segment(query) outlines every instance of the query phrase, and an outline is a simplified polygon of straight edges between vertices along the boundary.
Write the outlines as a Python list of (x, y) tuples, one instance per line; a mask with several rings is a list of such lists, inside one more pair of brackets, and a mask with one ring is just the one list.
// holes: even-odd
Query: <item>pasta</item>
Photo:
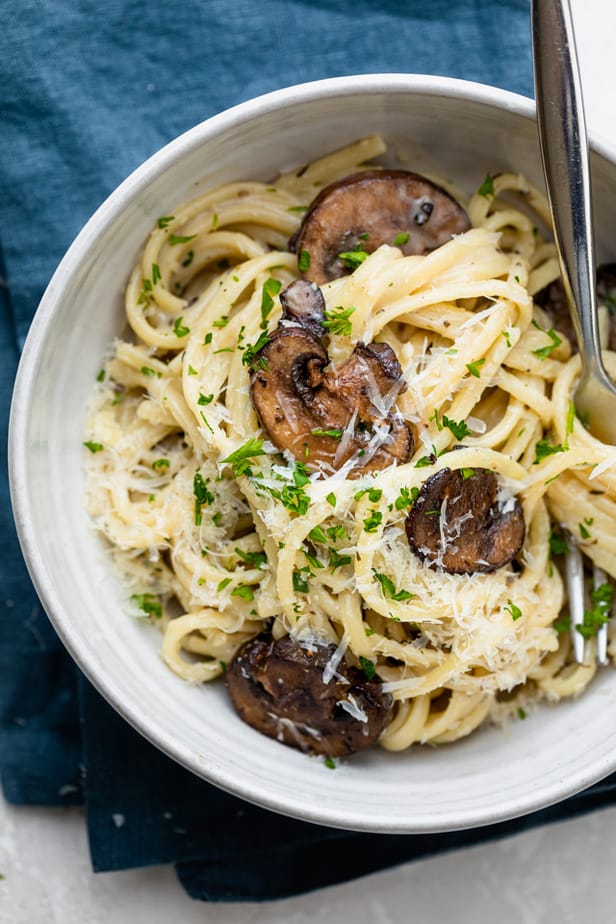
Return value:
[[(518, 174), (491, 176), (465, 204), (472, 227), (425, 255), (404, 255), (398, 246), (384, 245), (363, 257), (353, 272), (323, 284), (331, 361), (338, 366), (349, 358), (357, 341), (389, 343), (402, 368), (406, 388), (396, 396), (396, 410), (416, 437), (411, 459), (372, 472), (347, 463), (329, 470), (280, 451), (270, 440), (251, 399), (251, 377), (259, 364), (260, 348), (281, 319), (280, 295), (298, 276), (298, 257), (287, 248), (307, 205), (324, 186), (363, 169), (385, 150), (381, 139), (373, 136), (323, 158), (302, 170), (283, 174), (272, 185), (241, 181), (213, 189), (159, 218), (125, 289), (129, 337), (117, 340), (96, 384), (86, 433), (88, 510), (106, 538), (130, 600), (130, 611), (155, 623), (163, 633), (162, 658), (180, 677), (199, 684), (222, 676), (242, 645), (270, 626), (274, 638), (326, 639), (347, 662), (380, 679), (393, 700), (392, 716), (379, 741), (386, 750), (402, 750), (415, 743), (441, 744), (464, 737), (484, 722), (522, 716), (541, 699), (555, 700), (580, 694), (594, 676), (594, 663), (574, 664), (569, 633), (561, 630), (568, 611), (561, 574), (552, 559), (563, 545), (559, 529), (571, 531), (588, 557), (616, 578), (616, 450), (597, 441), (574, 415), (571, 398), (580, 366), (568, 340), (532, 298), (559, 275), (553, 244), (536, 227), (548, 225), (548, 210), (540, 193)], [(519, 502), (525, 525), (524, 545), (515, 561), (483, 573), (451, 573), (414, 555), (404, 530), (414, 502), (428, 479), (446, 469), (467, 478), (482, 470), (496, 473), (503, 510)], [(458, 538), (463, 525), (449, 522), (443, 506), (436, 511), (443, 548)], [(616, 353), (605, 352), (607, 368), (616, 377)]]

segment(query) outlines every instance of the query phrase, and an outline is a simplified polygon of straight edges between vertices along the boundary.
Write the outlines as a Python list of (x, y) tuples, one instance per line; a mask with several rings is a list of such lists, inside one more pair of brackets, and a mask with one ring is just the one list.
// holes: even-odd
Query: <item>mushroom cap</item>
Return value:
[(289, 326), (277, 329), (261, 352), (266, 368), (259, 364), (253, 374), (251, 385), (252, 399), (270, 439), (280, 450), (288, 450), (299, 460), (312, 467), (325, 467), (335, 471), (353, 457), (357, 457), (356, 474), (379, 470), (396, 462), (405, 463), (413, 453), (413, 436), (405, 422), (390, 409), (404, 385), (401, 370), (393, 350), (386, 344), (357, 345), (351, 357), (337, 369), (328, 365), (328, 355), (318, 339), (305, 327)]
[(516, 497), (499, 498), (499, 482), (495, 473), (485, 469), (473, 469), (472, 474), (445, 468), (426, 479), (405, 522), (409, 544), (413, 552), (431, 568), (437, 568), (452, 574), (469, 574), (494, 571), (512, 561), (521, 549), (525, 534), (525, 523), (521, 504)]
[(349, 359), (337, 368), (330, 365), (328, 354), (322, 343), (325, 306), (321, 291), (315, 284), (305, 280), (297, 280), (280, 294), (283, 315), (278, 327), (259, 353), (252, 372), (251, 396), (264, 428), (277, 448), (290, 451), (298, 460), (311, 467), (324, 467), (334, 471), (356, 456), (351, 475), (379, 470), (397, 462), (407, 462), (413, 450), (413, 434), (399, 415), (392, 410), (396, 397), (405, 388), (400, 365), (393, 350), (385, 343), (357, 344)]
[(303, 645), (289, 635), (276, 641), (268, 634), (262, 634), (243, 645), (229, 666), (227, 673), (227, 684), (234, 707), (245, 722), (264, 734), (306, 752), (334, 757), (347, 755), (374, 745), (387, 724), (391, 702), (390, 697), (383, 693), (380, 682), (367, 679), (359, 669), (340, 664), (331, 679), (324, 681), (324, 672), (336, 651), (333, 645), (313, 643)]
[(405, 170), (367, 170), (347, 177), (323, 189), (311, 204), (296, 235), (290, 240), (290, 248), (300, 254), (305, 250), (310, 256), (310, 264), (302, 275), (320, 285), (350, 272), (338, 254), (359, 250), (371, 253), (383, 244), (400, 246), (404, 254), (425, 254), (470, 228), (468, 216), (456, 200), (443, 189), (420, 175)]

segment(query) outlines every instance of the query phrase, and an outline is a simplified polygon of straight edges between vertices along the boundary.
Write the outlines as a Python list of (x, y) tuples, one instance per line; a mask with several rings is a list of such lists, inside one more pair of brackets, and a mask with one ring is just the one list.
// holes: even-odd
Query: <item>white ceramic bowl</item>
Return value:
[[(324, 824), (360, 830), (402, 833), (451, 830), (507, 819), (556, 802), (616, 770), (616, 672), (605, 669), (579, 700), (545, 708), (507, 731), (489, 727), (456, 744), (395, 754), (379, 750), (356, 756), (332, 772), (321, 763), (258, 734), (236, 718), (222, 684), (199, 688), (185, 684), (166, 668), (157, 655), (161, 636), (130, 619), (122, 609), (123, 592), (110, 572), (83, 505), (82, 444), (85, 406), (105, 351), (121, 325), (122, 291), (135, 258), (156, 218), (201, 189), (234, 179), (270, 179), (282, 168), (299, 165), (359, 137), (379, 132), (412, 169), (446, 175), (473, 192), (489, 172), (514, 169), (541, 183), (533, 102), (504, 91), (449, 79), (403, 75), (378, 75), (333, 79), (282, 90), (248, 102), (208, 120), (169, 144), (132, 174), (97, 211), (68, 251), (43, 297), (27, 341), (16, 384), (11, 423), (11, 483), (16, 519), (24, 553), (41, 600), (67, 648), (96, 687), (133, 726), (174, 759), (214, 784), (270, 809)], [(616, 155), (594, 149), (593, 168), (599, 257), (616, 257)]]

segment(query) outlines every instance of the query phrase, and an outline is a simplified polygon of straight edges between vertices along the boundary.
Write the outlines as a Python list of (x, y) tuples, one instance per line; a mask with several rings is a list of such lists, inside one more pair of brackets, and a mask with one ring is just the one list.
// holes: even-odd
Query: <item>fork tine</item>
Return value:
[(569, 553), (565, 556), (566, 566), (566, 579), (570, 609), (572, 645), (576, 662), (582, 664), (584, 660), (585, 639), (583, 635), (577, 631), (576, 626), (584, 622), (584, 574), (582, 554), (573, 536), (568, 536)]
[[(604, 665), (608, 664), (607, 651), (607, 646), (608, 626), (606, 622), (597, 629), (597, 657), (599, 664)], [(607, 582), (607, 575), (602, 569), (595, 565), (593, 569), (593, 588), (596, 589)]]

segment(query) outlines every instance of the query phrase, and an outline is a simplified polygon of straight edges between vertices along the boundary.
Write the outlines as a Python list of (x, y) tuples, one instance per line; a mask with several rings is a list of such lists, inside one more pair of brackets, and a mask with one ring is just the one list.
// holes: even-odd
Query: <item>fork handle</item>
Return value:
[(569, 0), (532, 0), (532, 25), (535, 86), (540, 143), (547, 190), (554, 222), (554, 233), (564, 287), (578, 342), (585, 378), (597, 370), (600, 377), (605, 377), (600, 350), (595, 289), (595, 265), (588, 143), (582, 98), (581, 84)]

